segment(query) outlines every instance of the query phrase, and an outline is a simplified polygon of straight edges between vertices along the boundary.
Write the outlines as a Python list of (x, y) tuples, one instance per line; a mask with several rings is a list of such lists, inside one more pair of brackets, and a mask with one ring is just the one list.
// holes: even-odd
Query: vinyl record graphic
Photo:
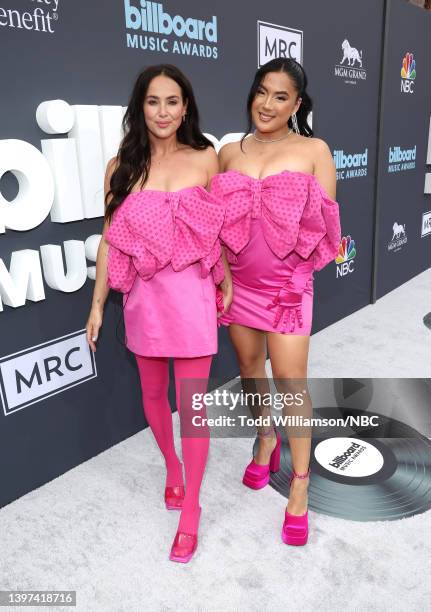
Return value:
[[(311, 460), (311, 477), (309, 491), (309, 508), (316, 512), (349, 520), (362, 521), (396, 520), (425, 512), (431, 508), (431, 441), (409, 426), (388, 417), (378, 415), (380, 426), (335, 437), (317, 437), (312, 439)], [(292, 467), (290, 451), (285, 432), (278, 428), (283, 437), (280, 472), (271, 475), (270, 485), (288, 499), (289, 493), (289, 479)], [(338, 416), (368, 414), (363, 411), (339, 408), (333, 409), (316, 409), (313, 416), (330, 417), (332, 412)]]

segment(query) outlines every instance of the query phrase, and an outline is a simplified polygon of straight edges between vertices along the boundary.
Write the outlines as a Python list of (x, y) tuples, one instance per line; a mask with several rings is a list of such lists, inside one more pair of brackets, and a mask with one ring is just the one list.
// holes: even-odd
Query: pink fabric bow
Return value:
[(214, 175), (211, 184), (212, 193), (228, 201), (225, 219), (221, 233), (221, 239), (234, 254), (238, 254), (249, 242), (251, 219), (260, 216), (264, 236), (268, 245), (277, 257), (283, 259), (294, 250), (304, 259), (308, 259), (313, 252), (315, 269), (319, 270), (336, 257), (341, 237), (338, 203), (329, 198), (314, 176), (305, 173), (285, 171), (262, 179), (255, 179), (235, 171)]
[(108, 283), (111, 288), (126, 293), (130, 291), (137, 274), (147, 281), (158, 271), (170, 263), (175, 271), (181, 271), (193, 263), (200, 261), (202, 277), (206, 277), (213, 269), (215, 283), (223, 281), (224, 273), (221, 257), (221, 248), (218, 236), (223, 222), (225, 207), (222, 201), (202, 187), (197, 186), (174, 192), (146, 190), (128, 195), (116, 211), (106, 235), (106, 239), (109, 243), (108, 262)]

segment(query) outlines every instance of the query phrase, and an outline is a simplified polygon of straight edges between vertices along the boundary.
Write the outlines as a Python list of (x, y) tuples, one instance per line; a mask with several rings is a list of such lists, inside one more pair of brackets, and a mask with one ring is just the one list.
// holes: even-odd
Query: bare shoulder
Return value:
[(198, 150), (196, 152), (200, 157), (203, 160), (209, 163), (213, 163), (215, 160), (217, 163), (217, 154), (214, 147), (213, 146), (209, 146), (204, 149)]
[(317, 138), (310, 138), (310, 145), (313, 151), (314, 171), (314, 175), (330, 197), (335, 199), (336, 193), (336, 169), (332, 153), (327, 143), (323, 139)]
[(105, 173), (104, 184), (105, 206), (110, 202), (113, 196), (110, 192), (108, 199), (107, 196), (111, 189), (111, 179), (112, 175), (118, 166), (119, 160), (117, 156), (110, 159), (107, 164)]
[(190, 148), (188, 153), (196, 162), (201, 164), (204, 166), (216, 164), (218, 163), (217, 157), (217, 153), (215, 151), (214, 147), (209, 145), (206, 149), (194, 149)]
[(207, 175), (209, 177), (218, 172), (218, 159), (217, 154), (213, 146), (209, 146), (204, 149), (191, 149), (188, 153), (195, 164), (203, 170)]
[(196, 149), (190, 146), (185, 146), (183, 149), (184, 154), (188, 157), (194, 160), (195, 162), (204, 164), (213, 160), (217, 158), (217, 155), (213, 146), (208, 146), (203, 149)]
[(236, 152), (240, 150), (240, 141), (235, 141), (233, 142), (229, 142), (223, 145), (219, 151), (219, 156), (222, 155), (226, 156), (235, 154)]
[(108, 162), (106, 167), (105, 178), (110, 180), (111, 177), (113, 173), (118, 166), (119, 162), (119, 160), (117, 156), (111, 158)]
[(332, 159), (332, 154), (330, 149), (327, 143), (323, 139), (314, 137), (312, 138), (307, 138), (307, 139), (312, 150), (315, 163), (330, 158)]
[(220, 148), (218, 155), (220, 168), (223, 172), (227, 166), (232, 159), (238, 155), (241, 151), (240, 145), (240, 141), (235, 141), (233, 142), (227, 143)]
[(105, 193), (109, 190), (110, 186), (110, 181), (113, 173), (116, 169), (118, 167), (119, 161), (118, 157), (116, 156), (109, 160), (106, 167), (105, 176)]

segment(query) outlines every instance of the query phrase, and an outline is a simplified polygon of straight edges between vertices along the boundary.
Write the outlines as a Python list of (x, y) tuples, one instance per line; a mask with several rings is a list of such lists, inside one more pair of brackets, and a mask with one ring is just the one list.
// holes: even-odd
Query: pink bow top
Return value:
[(219, 284), (223, 279), (224, 273), (221, 257), (221, 249), (218, 237), (223, 221), (225, 210), (223, 202), (200, 186), (193, 186), (173, 192), (158, 191), (149, 189), (129, 194), (115, 211), (105, 238), (109, 242), (108, 261), (108, 286), (118, 291), (128, 293), (131, 289), (137, 274), (147, 281), (158, 271), (170, 263), (175, 271), (180, 271), (199, 260), (201, 269), (201, 276), (205, 277), (212, 271), (215, 283)]
[(220, 236), (223, 242), (233, 253), (238, 254), (248, 243), (250, 236), (251, 219), (261, 218), (263, 234), (268, 245), (277, 257), (283, 259), (293, 251), (306, 260), (313, 254), (313, 266), (316, 271), (321, 269), (337, 256), (341, 235), (338, 203), (328, 196), (315, 177), (308, 173), (284, 171), (259, 180), (233, 170), (212, 177), (211, 190), (216, 196), (224, 199), (226, 206), (225, 220)]

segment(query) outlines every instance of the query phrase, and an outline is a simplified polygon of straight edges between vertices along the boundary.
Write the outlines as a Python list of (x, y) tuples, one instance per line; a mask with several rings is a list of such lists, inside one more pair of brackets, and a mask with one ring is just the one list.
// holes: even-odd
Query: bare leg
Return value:
[[(307, 384), (307, 366), (309, 343), (309, 336), (287, 335), (275, 333), (268, 333), (268, 346), (274, 380), (277, 390), (281, 393), (300, 393), (304, 402), (302, 406), (294, 405), (284, 407), (284, 414), (292, 416), (301, 414), (305, 418), (312, 418), (312, 408), (310, 396)], [(293, 427), (286, 427), (292, 458), (293, 470), (299, 474), (305, 474), (309, 468), (311, 444), (311, 428)], [(307, 511), (309, 478), (301, 479), (296, 478), (292, 481), (287, 508), (289, 513), (297, 515), (303, 514)]]
[[(262, 331), (236, 324), (229, 325), (229, 334), (236, 353), (239, 365), (243, 391), (247, 393), (258, 393), (262, 395), (270, 391), (269, 384), (267, 380), (265, 369), (266, 353), (266, 333)], [(266, 428), (258, 428), (258, 449), (254, 459), (255, 463), (262, 465), (267, 465), (270, 460), (270, 456), (276, 445), (276, 440), (275, 435), (264, 435), (270, 433)], [(250, 405), (250, 408), (254, 418), (261, 415), (264, 417), (271, 414), (270, 408), (263, 406), (254, 406), (254, 410)]]

